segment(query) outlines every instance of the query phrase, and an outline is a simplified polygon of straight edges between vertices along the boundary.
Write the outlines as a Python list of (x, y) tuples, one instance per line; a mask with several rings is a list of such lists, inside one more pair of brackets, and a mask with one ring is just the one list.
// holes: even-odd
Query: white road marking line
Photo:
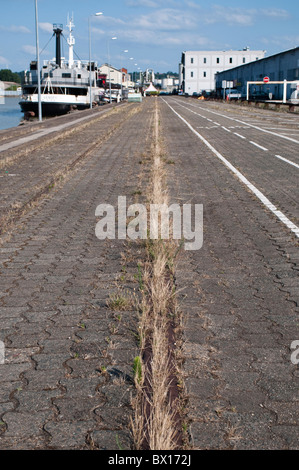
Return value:
[(203, 137), (193, 128), (189, 122), (184, 119), (178, 112), (163, 99), (163, 100), (167, 105), (187, 126), (224, 164), (228, 168), (234, 173), (241, 182), (245, 184), (248, 189), (262, 202), (267, 209), (268, 209), (286, 226), (299, 238), (299, 227), (292, 222), (280, 211), (276, 207), (264, 194), (260, 191), (240, 172), (224, 157)]
[[(228, 129), (233, 129), (237, 127), (241, 127), (249, 129), (247, 128), (249, 127), (239, 126), (229, 126), (229, 128), (227, 128), (223, 126), (221, 126), (223, 129), (230, 133), (232, 132), (232, 131)], [(274, 155), (278, 158), (279, 158), (287, 163), (288, 163), (296, 167), (298, 166), (298, 165), (282, 157), (281, 157)], [(250, 143), (265, 151), (268, 151), (268, 149), (264, 147), (263, 147), (256, 143), (252, 141), (250, 141)], [(182, 105), (180, 105), (188, 110), (192, 113), (199, 116), (204, 117), (197, 113), (195, 111), (191, 110), (186, 107)], [(242, 136), (239, 134), (235, 132), (234, 133), (234, 134), (244, 139), (246, 139), (246, 137)], [(210, 119), (206, 118), (205, 119), (212, 121)]]
[[(251, 127), (266, 133), (274, 135), (277, 137), (280, 137), (293, 142), (299, 144), (299, 141), (290, 137), (267, 130), (252, 124), (239, 120), (240, 119), (230, 117), (222, 114), (208, 109), (204, 109), (207, 111), (223, 117), (227, 119), (229, 119)], [(191, 106), (192, 106), (198, 109), (203, 110), (203, 108), (191, 104)], [(175, 100), (181, 107), (182, 105)]]
[(290, 163), (288, 164), (295, 166), (293, 167), (299, 168), (299, 165), (285, 158), (278, 155), (275, 155), (275, 157), (284, 161), (285, 162)]
[(246, 141), (246, 137), (244, 137), (244, 136), (239, 134), (235, 132), (234, 133), (234, 134), (242, 139), (245, 139)]
[(250, 143), (254, 145), (264, 151), (268, 151), (268, 149), (256, 143), (257, 142), (250, 141)]

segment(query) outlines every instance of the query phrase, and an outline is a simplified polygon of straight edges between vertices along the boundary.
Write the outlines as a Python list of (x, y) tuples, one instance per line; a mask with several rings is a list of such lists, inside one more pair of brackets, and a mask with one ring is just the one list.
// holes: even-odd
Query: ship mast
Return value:
[(70, 33), (68, 39), (67, 37), (67, 41), (69, 46), (69, 68), (71, 68), (73, 66), (74, 62), (74, 54), (73, 50), (75, 43), (75, 39), (72, 35), (72, 33), (74, 25), (73, 21), (73, 17), (69, 18), (69, 15), (67, 20), (69, 24), (65, 25), (69, 28)]

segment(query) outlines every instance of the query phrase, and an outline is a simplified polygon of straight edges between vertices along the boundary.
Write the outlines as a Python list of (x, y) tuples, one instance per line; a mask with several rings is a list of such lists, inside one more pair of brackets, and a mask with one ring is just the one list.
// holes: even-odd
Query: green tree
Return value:
[(0, 79), (1, 81), (5, 81), (12, 82), (21, 83), (21, 79), (19, 73), (15, 73), (13, 72), (9, 69), (1, 69), (0, 72)]

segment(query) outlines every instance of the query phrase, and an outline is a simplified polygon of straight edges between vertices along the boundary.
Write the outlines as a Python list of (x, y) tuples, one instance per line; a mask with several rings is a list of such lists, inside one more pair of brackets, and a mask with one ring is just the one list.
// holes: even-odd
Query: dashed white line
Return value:
[(264, 194), (260, 191), (238, 170), (224, 157), (220, 153), (200, 134), (192, 127), (190, 123), (183, 118), (178, 112), (163, 99), (163, 100), (167, 105), (187, 126), (217, 157), (217, 158), (223, 162), (225, 166), (231, 170), (237, 177), (264, 205), (268, 209), (287, 227), (299, 238), (299, 227), (297, 226), (280, 211), (276, 207)]
[[(239, 123), (256, 129), (262, 132), (274, 135), (281, 138), (286, 139), (299, 145), (299, 141), (290, 137), (268, 130), (241, 120), (227, 116), (212, 110), (205, 108), (205, 111), (212, 113), (230, 120), (232, 120)], [(203, 108), (199, 106), (193, 105), (195, 104), (191, 104), (189, 105), (198, 109), (203, 110)], [(178, 105), (183, 106), (177, 101), (179, 100), (175, 100)]]
[(246, 140), (246, 136), (245, 138), (244, 136), (239, 134), (235, 132), (234, 131), (234, 135), (238, 136), (239, 138), (244, 139)]
[(297, 168), (299, 168), (299, 165), (281, 156), (277, 155), (274, 156), (279, 159), (280, 159), (285, 162), (286, 162), (291, 165)]
[(260, 145), (253, 141), (250, 141), (250, 143), (254, 145), (264, 151), (268, 151), (268, 149)]
[[(293, 162), (283, 157), (281, 157), (277, 155), (274, 155), (278, 158), (279, 158), (285, 162), (299, 168), (299, 166)], [(229, 133), (233, 132), (229, 129), (233, 129), (237, 127), (242, 127), (246, 129), (249, 127), (245, 126), (229, 126), (229, 128), (227, 128), (223, 126), (220, 127)], [(207, 118), (196, 112), (180, 104), (180, 106), (185, 108), (191, 112), (192, 113), (204, 118), (205, 119), (211, 122), (213, 122), (211, 119)], [(264, 151), (268, 151), (268, 149), (260, 145), (253, 141), (248, 141), (252, 144)], [(233, 133), (242, 139), (246, 140), (246, 137), (243, 136), (235, 132)], [(211, 129), (216, 126), (211, 126), (210, 128), (208, 127), (197, 127), (197, 129), (202, 128)], [(218, 122), (217, 125), (219, 125)]]

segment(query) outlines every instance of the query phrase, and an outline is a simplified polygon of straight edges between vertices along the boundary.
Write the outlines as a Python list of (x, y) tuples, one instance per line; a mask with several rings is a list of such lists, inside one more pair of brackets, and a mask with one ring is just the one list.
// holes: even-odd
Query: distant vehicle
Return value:
[(202, 95), (201, 94), (197, 92), (193, 92), (192, 96), (194, 97), (198, 97)]
[(185, 97), (189, 97), (189, 93), (185, 93), (184, 95)]
[(229, 100), (237, 100), (241, 99), (242, 95), (237, 89), (230, 89), (226, 90), (226, 99)]

